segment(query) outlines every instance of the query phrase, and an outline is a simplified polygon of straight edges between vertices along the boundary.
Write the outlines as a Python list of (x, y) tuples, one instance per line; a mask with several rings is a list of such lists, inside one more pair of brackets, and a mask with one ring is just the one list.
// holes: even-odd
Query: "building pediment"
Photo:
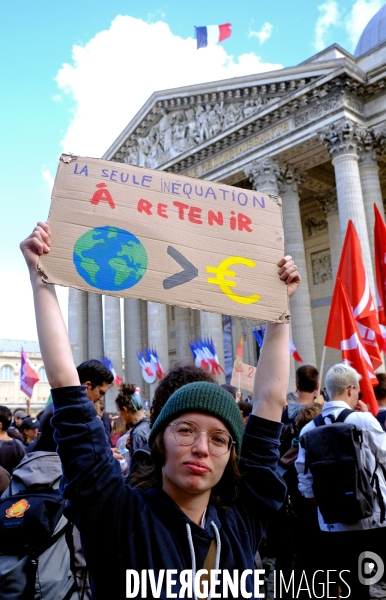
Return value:
[(106, 153), (103, 158), (154, 169), (158, 168), (180, 172), (186, 171), (193, 165), (209, 156), (222, 152), (293, 115), (294, 125), (299, 126), (317, 115), (334, 108), (348, 98), (357, 114), (363, 112), (361, 103), (366, 92), (366, 74), (356, 65), (356, 60), (347, 53), (345, 57), (312, 63), (304, 63), (296, 67), (243, 77), (174, 89), (154, 93)]

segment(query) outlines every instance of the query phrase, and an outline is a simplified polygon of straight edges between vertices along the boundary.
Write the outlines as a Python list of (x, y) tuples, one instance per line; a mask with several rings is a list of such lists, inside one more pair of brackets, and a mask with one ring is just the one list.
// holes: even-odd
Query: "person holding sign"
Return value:
[[(254, 570), (254, 558), (262, 537), (268, 514), (281, 506), (286, 489), (277, 473), (281, 413), (285, 405), (289, 374), (289, 324), (268, 324), (263, 347), (256, 373), (253, 410), (244, 433), (240, 411), (233, 399), (221, 386), (207, 382), (197, 382), (183, 386), (173, 393), (161, 411), (151, 430), (149, 444), (154, 463), (140, 487), (133, 488), (123, 481), (118, 463), (113, 457), (100, 420), (95, 418), (95, 410), (79, 380), (73, 360), (70, 344), (53, 286), (45, 284), (36, 268), (39, 256), (50, 251), (50, 230), (46, 223), (40, 222), (29, 237), (20, 244), (29, 270), (34, 297), (37, 327), (41, 351), (52, 392), (54, 411), (52, 422), (64, 473), (61, 491), (69, 501), (65, 514), (80, 530), (96, 600), (150, 597), (208, 597), (210, 589), (212, 598), (257, 596), (263, 585), (262, 573)], [(295, 292), (302, 280), (290, 256), (279, 261), (279, 276), (287, 285), (289, 297)], [(102, 555), (104, 568), (99, 568)]]

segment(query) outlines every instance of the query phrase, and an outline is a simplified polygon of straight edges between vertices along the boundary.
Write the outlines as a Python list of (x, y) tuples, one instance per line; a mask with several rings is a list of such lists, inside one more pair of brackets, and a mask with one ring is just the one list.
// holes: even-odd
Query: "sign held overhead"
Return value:
[(280, 205), (267, 196), (254, 191), (109, 161), (62, 154), (54, 185), (48, 222), (52, 233), (50, 253), (41, 257), (39, 267), (46, 282), (114, 296), (128, 297), (273, 322), (289, 321), (287, 290), (285, 283), (279, 279), (277, 263), (284, 255), (284, 238)]

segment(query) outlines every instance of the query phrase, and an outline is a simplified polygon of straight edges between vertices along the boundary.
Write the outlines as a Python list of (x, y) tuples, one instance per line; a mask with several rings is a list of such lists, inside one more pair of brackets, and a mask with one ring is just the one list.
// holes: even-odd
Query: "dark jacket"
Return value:
[[(96, 600), (104, 600), (108, 597), (120, 600), (125, 598), (125, 569), (154, 569), (157, 576), (160, 569), (192, 569), (192, 561), (195, 557), (196, 570), (201, 569), (217, 527), (221, 542), (219, 569), (228, 569), (233, 576), (233, 569), (239, 569), (239, 573), (247, 569), (254, 569), (254, 558), (263, 533), (268, 513), (281, 507), (285, 493), (285, 486), (277, 475), (278, 445), (281, 425), (252, 415), (245, 429), (240, 467), (244, 475), (241, 486), (239, 502), (225, 511), (209, 504), (204, 529), (191, 521), (162, 489), (153, 489), (147, 492), (131, 488), (122, 478), (119, 465), (108, 446), (102, 423), (95, 417), (96, 411), (87, 398), (84, 386), (53, 389), (52, 394), (55, 409), (52, 423), (56, 430), (55, 435), (64, 472), (63, 495), (70, 500), (66, 514), (79, 528), (87, 561), (93, 580)], [(246, 585), (248, 590), (253, 592), (253, 578), (248, 576)], [(164, 587), (160, 598), (166, 598), (166, 591)], [(178, 593), (178, 584), (172, 591)]]
[(386, 430), (386, 410), (383, 410), (379, 412), (375, 417), (381, 425), (384, 430)]
[(150, 421), (149, 417), (144, 417), (139, 421), (135, 423), (131, 429), (130, 434), (130, 456), (132, 457), (137, 450), (147, 445), (148, 438), (150, 434)]
[(24, 445), (18, 440), (13, 438), (10, 440), (0, 440), (0, 466), (4, 467), (11, 475), (14, 468), (18, 465), (25, 455), (26, 451)]

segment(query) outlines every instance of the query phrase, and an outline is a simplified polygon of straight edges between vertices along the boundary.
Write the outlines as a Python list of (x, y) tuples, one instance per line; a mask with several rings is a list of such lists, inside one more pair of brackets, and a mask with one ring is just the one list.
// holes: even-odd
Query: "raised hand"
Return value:
[(45, 253), (48, 253), (50, 249), (50, 236), (51, 234), (49, 226), (44, 222), (38, 222), (32, 233), (24, 240), (20, 244), (20, 248), (24, 256), (26, 262), (29, 269), (36, 268), (40, 256)]
[(293, 260), (291, 256), (286, 256), (279, 261), (278, 265), (279, 269), (278, 273), (279, 273), (281, 279), (284, 280), (287, 285), (288, 292), (288, 296), (292, 297), (301, 283), (301, 277)]

